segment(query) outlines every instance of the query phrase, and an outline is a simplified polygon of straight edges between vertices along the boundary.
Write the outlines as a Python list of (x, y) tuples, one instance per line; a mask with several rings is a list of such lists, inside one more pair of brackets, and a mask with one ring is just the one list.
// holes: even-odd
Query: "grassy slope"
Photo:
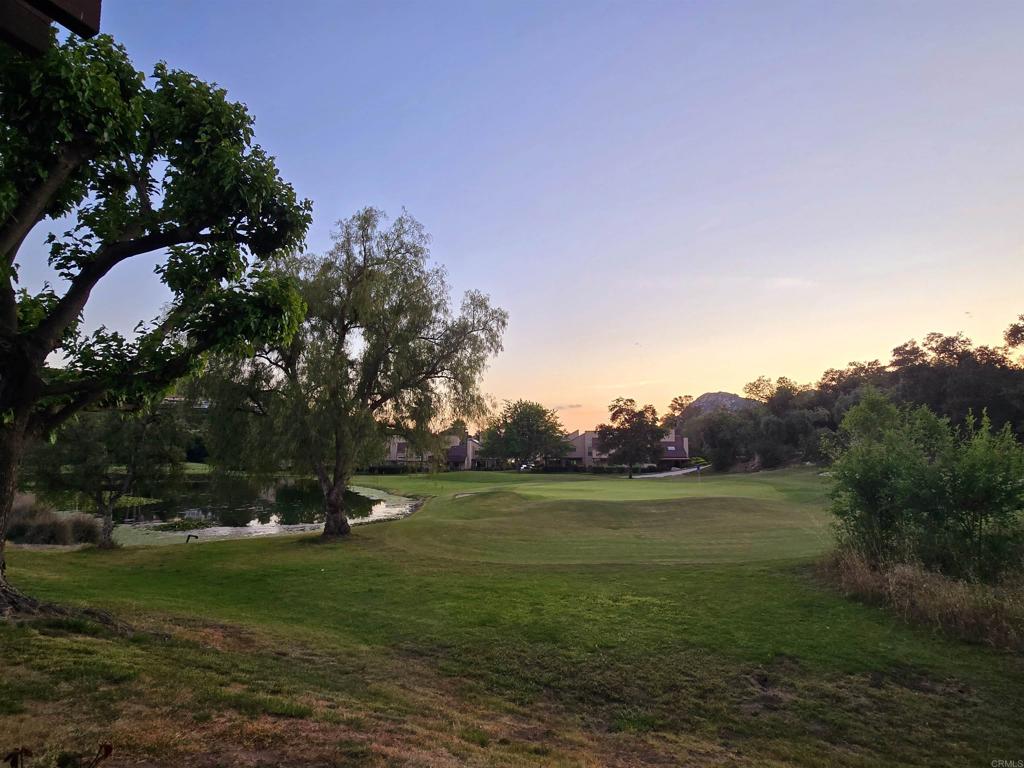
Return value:
[(1024, 673), (1020, 659), (950, 642), (899, 624), (882, 611), (843, 600), (817, 587), (806, 564), (828, 545), (822, 481), (808, 470), (744, 476), (652, 480), (469, 473), (424, 477), (360, 478), (360, 484), (435, 498), (409, 520), (358, 529), (350, 542), (324, 546), (297, 539), (271, 539), (161, 548), (57, 554), (17, 551), (11, 556), (14, 577), (34, 594), (106, 607), (171, 635), (169, 641), (147, 634), (130, 641), (53, 624), (0, 629), (0, 646), (13, 671), (0, 684), (0, 730), (19, 743), (84, 743), (109, 733), (129, 753), (220, 750), (219, 762), (242, 761), (252, 748), (270, 763), (299, 747), (306, 762), (353, 764), (635, 765), (639, 763), (769, 765), (967, 765), (1019, 754), (1024, 726)]

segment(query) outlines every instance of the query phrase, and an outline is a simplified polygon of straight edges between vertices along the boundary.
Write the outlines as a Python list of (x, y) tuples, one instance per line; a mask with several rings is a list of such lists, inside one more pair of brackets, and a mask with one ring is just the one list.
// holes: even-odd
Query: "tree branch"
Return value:
[(146, 235), (129, 240), (117, 242), (101, 247), (91, 262), (83, 266), (80, 272), (72, 279), (70, 287), (51, 312), (29, 336), (42, 358), (55, 349), (63, 333), (75, 320), (83, 310), (94, 287), (114, 266), (131, 257), (194, 240), (198, 233), (194, 227), (179, 227), (168, 231)]
[(0, 283), (0, 334), (11, 336), (17, 333), (18, 328), (17, 301), (13, 280), (12, 267), (0, 265), (0, 274), (4, 275)]
[(126, 371), (105, 376), (98, 376), (76, 382), (64, 382), (43, 386), (42, 397), (58, 396), (71, 393), (72, 399), (70, 403), (55, 404), (46, 410), (32, 415), (28, 429), (35, 434), (47, 434), (78, 412), (100, 401), (112, 389), (135, 382), (152, 386), (170, 382), (185, 375), (196, 358), (211, 349), (217, 341), (212, 337), (200, 340), (153, 369), (138, 371), (129, 363), (125, 367)]
[(60, 188), (88, 156), (86, 149), (78, 144), (69, 144), (64, 146), (47, 170), (45, 178), (25, 195), (15, 210), (0, 228), (0, 254), (3, 264), (12, 265), (18, 248), (28, 233), (41, 219), (54, 196)]

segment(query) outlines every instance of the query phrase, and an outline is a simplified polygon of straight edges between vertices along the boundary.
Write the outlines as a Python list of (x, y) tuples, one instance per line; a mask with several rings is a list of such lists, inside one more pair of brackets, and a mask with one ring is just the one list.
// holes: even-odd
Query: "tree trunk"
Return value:
[(5, 619), (17, 614), (33, 614), (38, 613), (46, 607), (35, 599), (23, 594), (7, 581), (5, 577), (0, 576), (0, 619)]
[(0, 429), (0, 617), (7, 617), (16, 612), (33, 612), (39, 608), (39, 603), (16, 590), (6, 579), (5, 545), (13, 501), (17, 485), (17, 473), (25, 438), (24, 430), (17, 423)]
[(339, 486), (335, 485), (327, 494), (325, 498), (325, 524), (322, 536), (326, 538), (342, 537), (348, 535), (351, 529), (345, 513), (343, 496), (344, 492), (344, 485)]
[(631, 479), (633, 478), (633, 466), (629, 464), (628, 471), (628, 478)]
[(111, 549), (115, 547), (113, 539), (114, 522), (113, 517), (113, 503), (103, 504), (103, 518), (101, 527), (100, 538), (98, 546), (103, 549)]

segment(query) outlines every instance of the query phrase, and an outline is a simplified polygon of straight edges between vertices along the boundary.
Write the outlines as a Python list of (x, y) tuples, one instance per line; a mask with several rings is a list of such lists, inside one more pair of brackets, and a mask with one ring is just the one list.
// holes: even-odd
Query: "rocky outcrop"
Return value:
[(698, 396), (683, 412), (683, 417), (690, 418), (715, 411), (724, 410), (732, 412), (738, 412), (758, 406), (757, 401), (727, 392), (710, 392)]

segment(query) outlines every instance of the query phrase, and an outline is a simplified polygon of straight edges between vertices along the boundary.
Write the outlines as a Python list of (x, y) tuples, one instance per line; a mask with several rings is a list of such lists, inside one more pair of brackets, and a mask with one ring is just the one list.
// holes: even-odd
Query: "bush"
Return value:
[(9, 539), (18, 543), (32, 544), (63, 545), (72, 544), (72, 538), (70, 525), (66, 518), (61, 517), (51, 510), (37, 506), (33, 506), (17, 516), (13, 515), (8, 534)]
[(912, 562), (954, 578), (995, 582), (1024, 570), (1024, 449), (1007, 426), (994, 432), (986, 414), (979, 422), (971, 418), (958, 430), (923, 406), (911, 409), (898, 409), (877, 392), (869, 392), (845, 416), (840, 429), (838, 455), (831, 471), (836, 481), (832, 504), (841, 541), (875, 566), (895, 562)]
[(885, 605), (895, 610), (906, 621), (928, 625), (954, 635), (961, 639), (1010, 650), (1024, 650), (1024, 583), (993, 586), (953, 579), (928, 570), (919, 565), (894, 563), (876, 566), (861, 554), (849, 549), (843, 549), (833, 554), (821, 566), (822, 574), (847, 595), (869, 603)]
[(7, 539), (13, 542), (25, 544), (64, 545), (76, 543), (98, 543), (100, 532), (99, 522), (93, 517), (85, 514), (60, 515), (50, 507), (33, 500), (26, 496), (17, 496), (13, 505), (7, 535)]
[(98, 544), (100, 539), (101, 527), (99, 520), (95, 517), (91, 515), (82, 513), (75, 513), (66, 518), (70, 527), (71, 536), (73, 543), (94, 544)]
[(594, 474), (626, 474), (630, 469), (624, 465), (599, 465), (595, 464), (590, 467), (585, 469), (586, 472)]

